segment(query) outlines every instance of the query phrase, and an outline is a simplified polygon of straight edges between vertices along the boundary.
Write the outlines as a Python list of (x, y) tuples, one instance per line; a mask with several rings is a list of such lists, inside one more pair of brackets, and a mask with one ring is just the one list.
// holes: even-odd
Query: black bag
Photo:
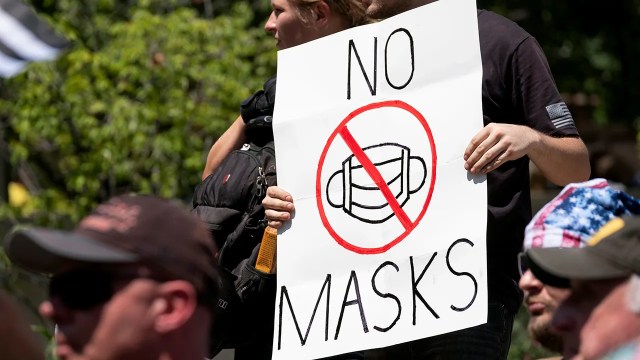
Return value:
[(197, 186), (193, 198), (193, 210), (207, 225), (212, 233), (220, 251), (219, 264), (229, 270), (235, 269), (241, 259), (249, 257), (254, 247), (260, 242), (266, 223), (261, 202), (265, 195), (268, 186), (276, 185), (276, 168), (272, 126), (272, 117), (274, 108), (276, 85), (276, 78), (272, 77), (265, 82), (264, 89), (256, 92), (242, 103), (240, 109), (241, 115), (245, 122), (245, 134), (248, 141), (241, 149), (232, 151), (223, 161), (217, 169)]
[(217, 243), (220, 250), (219, 264), (229, 270), (234, 270), (241, 260), (248, 257), (256, 245), (260, 243), (266, 224), (264, 216), (264, 209), (261, 204), (268, 186), (276, 185), (276, 175), (275, 152), (272, 140), (261, 146), (254, 143), (245, 144), (241, 149), (232, 151), (224, 160), (219, 167), (200, 184), (196, 187), (193, 204), (193, 210), (208, 227)]
[(192, 203), (193, 207), (192, 211), (207, 225), (220, 251), (217, 259), (225, 280), (219, 301), (224, 307), (219, 306), (219, 310), (216, 316), (216, 329), (220, 330), (212, 334), (212, 350), (213, 355), (221, 348), (244, 346), (255, 337), (247, 328), (247, 324), (260, 318), (272, 319), (272, 304), (275, 298), (275, 276), (271, 274), (261, 274), (255, 268), (255, 258), (267, 223), (262, 205), (268, 186), (276, 185), (276, 167), (272, 128), (272, 117), (275, 94), (275, 77), (266, 81), (263, 88), (241, 104), (241, 114), (245, 122), (245, 132), (248, 142), (240, 149), (232, 151), (215, 170), (196, 187)]

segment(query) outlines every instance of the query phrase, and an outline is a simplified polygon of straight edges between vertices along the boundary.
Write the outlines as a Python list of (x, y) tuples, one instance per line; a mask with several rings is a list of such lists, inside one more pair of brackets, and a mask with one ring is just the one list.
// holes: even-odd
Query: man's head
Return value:
[(218, 294), (218, 274), (213, 261), (218, 252), (204, 224), (185, 209), (168, 201), (148, 196), (121, 196), (100, 205), (71, 232), (66, 232), (40, 228), (20, 228), (10, 233), (5, 242), (6, 252), (14, 264), (35, 272), (52, 274), (49, 299), (40, 306), (41, 313), (56, 323), (58, 330), (56, 336), (57, 352), (61, 359), (154, 359), (178, 349), (188, 358), (190, 353), (201, 359), (205, 355), (212, 313)]
[(373, 19), (385, 19), (416, 8), (420, 6), (428, 4), (437, 0), (363, 0), (367, 6), (367, 15)]
[[(556, 197), (540, 209), (526, 228), (525, 233), (524, 250), (551, 247), (576, 248), (585, 246), (588, 239), (609, 220), (619, 215), (630, 213), (640, 213), (640, 202), (624, 192), (611, 188), (604, 179), (595, 179), (586, 182), (567, 185)], [(569, 290), (563, 287), (556, 287), (543, 284), (530, 270), (526, 269), (526, 260), (521, 258), (521, 278), (519, 284), (525, 295), (525, 305), (530, 315), (528, 327), (531, 338), (550, 350), (561, 352), (563, 347), (563, 339), (551, 326), (551, 321), (556, 308), (569, 294)], [(565, 346), (577, 346), (578, 339), (564, 338)]]
[(274, 36), (279, 50), (287, 49), (346, 29), (355, 26), (362, 25), (368, 22), (365, 12), (365, 4), (360, 0), (271, 0), (272, 11), (265, 24), (265, 30)]
[(570, 283), (571, 294), (558, 308), (552, 320), (552, 326), (566, 338), (579, 338), (579, 343), (572, 346), (565, 346), (564, 355), (567, 360), (575, 355), (582, 359), (598, 359), (613, 349), (640, 335), (640, 318), (636, 299), (638, 286), (633, 285), (636, 277), (640, 272), (640, 217), (631, 217), (615, 218), (602, 227), (588, 242), (588, 246), (580, 249), (544, 248), (527, 250), (526, 257), (533, 273), (545, 283), (563, 284)]

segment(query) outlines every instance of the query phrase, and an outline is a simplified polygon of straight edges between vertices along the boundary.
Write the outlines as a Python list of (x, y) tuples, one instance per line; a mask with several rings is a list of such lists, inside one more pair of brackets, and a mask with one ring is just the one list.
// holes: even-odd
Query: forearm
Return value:
[(586, 146), (580, 138), (565, 137), (561, 138), (556, 138), (537, 132), (539, 136), (539, 140), (534, 144), (528, 154), (529, 157), (547, 179), (556, 185), (563, 186), (569, 183), (580, 182), (588, 180), (591, 172), (588, 153)]
[(205, 167), (202, 176), (202, 181), (213, 172), (230, 152), (241, 147), (246, 140), (245, 133), (245, 123), (240, 115), (234, 122), (212, 146), (208, 154)]

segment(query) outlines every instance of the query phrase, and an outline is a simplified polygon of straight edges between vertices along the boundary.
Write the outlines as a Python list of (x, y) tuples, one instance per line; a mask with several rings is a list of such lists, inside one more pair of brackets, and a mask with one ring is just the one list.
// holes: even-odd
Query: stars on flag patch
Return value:
[(556, 128), (561, 128), (567, 126), (575, 126), (575, 124), (571, 114), (567, 106), (564, 102), (559, 102), (559, 103), (548, 105), (546, 109), (552, 122)]

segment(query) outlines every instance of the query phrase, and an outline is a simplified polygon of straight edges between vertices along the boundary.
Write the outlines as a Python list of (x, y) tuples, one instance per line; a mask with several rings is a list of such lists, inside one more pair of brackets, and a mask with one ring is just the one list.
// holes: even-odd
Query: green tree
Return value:
[(5, 82), (0, 90), (0, 118), (4, 124), (12, 162), (28, 181), (34, 196), (28, 206), (2, 210), (7, 214), (42, 224), (63, 225), (75, 221), (97, 203), (119, 193), (136, 192), (188, 199), (199, 180), (207, 149), (237, 116), (241, 100), (260, 87), (265, 79), (275, 72), (275, 53), (272, 42), (260, 28), (250, 27), (253, 12), (246, 3), (238, 3), (225, 15), (210, 19), (203, 18), (193, 8), (179, 7), (168, 13), (153, 13), (147, 5), (116, 11), (118, 1), (100, 1), (81, 5), (74, 1), (61, 1), (58, 8), (66, 11), (58, 23), (60, 28), (76, 45), (56, 63), (34, 64), (21, 75)]
[[(54, 26), (73, 42), (73, 47), (56, 62), (31, 64), (20, 76), (0, 82), (0, 159), (9, 155), (14, 174), (30, 189), (31, 199), (24, 206), (14, 207), (0, 202), (0, 243), (9, 225), (24, 222), (59, 227), (69, 227), (98, 203), (114, 195), (127, 192), (148, 193), (188, 200), (199, 180), (208, 148), (237, 116), (240, 102), (261, 86), (264, 80), (275, 73), (275, 51), (272, 40), (255, 24), (263, 20), (255, 17), (249, 2), (234, 2), (221, 16), (207, 17), (200, 8), (181, 1), (152, 0), (138, 1), (102, 0), (87, 3), (71, 0), (49, 1), (34, 1), (35, 7), (49, 18)], [(34, 314), (38, 300), (42, 298), (45, 278), (13, 270), (0, 249), (1, 286), (23, 302)], [(50, 336), (50, 326), (37, 325), (46, 336)]]

